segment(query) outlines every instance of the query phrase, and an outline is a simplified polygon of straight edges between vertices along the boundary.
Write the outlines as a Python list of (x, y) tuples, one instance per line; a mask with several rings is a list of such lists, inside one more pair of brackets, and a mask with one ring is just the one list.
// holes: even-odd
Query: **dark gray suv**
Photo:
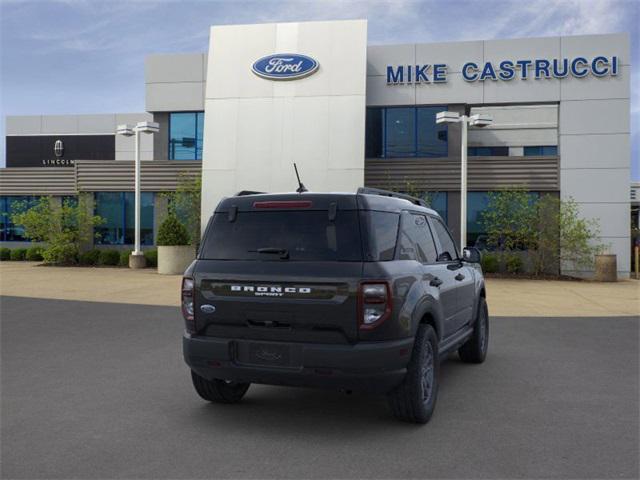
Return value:
[(426, 424), (433, 412), (438, 392), (440, 359), (456, 349), (464, 362), (482, 363), (486, 356), (489, 330), (485, 288), (477, 249), (464, 249), (461, 257), (443, 220), (419, 199), (381, 190), (361, 189), (355, 194), (342, 193), (244, 194), (222, 200), (208, 223), (197, 259), (185, 273), (182, 286), (182, 310), (187, 328), (183, 340), (184, 358), (189, 366), (196, 391), (205, 400), (223, 403), (239, 402), (252, 383), (359, 390), (386, 394), (396, 418)]

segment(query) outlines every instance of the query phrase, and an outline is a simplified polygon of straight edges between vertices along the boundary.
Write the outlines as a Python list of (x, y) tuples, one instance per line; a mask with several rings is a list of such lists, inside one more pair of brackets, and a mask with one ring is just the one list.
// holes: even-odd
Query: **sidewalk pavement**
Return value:
[[(153, 269), (135, 270), (105, 267), (46, 267), (33, 262), (1, 262), (0, 267), (0, 295), (39, 298), (166, 306), (179, 306), (181, 276), (159, 275)], [(627, 280), (614, 283), (599, 283), (582, 281), (518, 280), (512, 279), (487, 279), (487, 298), (491, 316), (530, 317), (563, 317), (640, 316), (640, 282), (636, 280)]]

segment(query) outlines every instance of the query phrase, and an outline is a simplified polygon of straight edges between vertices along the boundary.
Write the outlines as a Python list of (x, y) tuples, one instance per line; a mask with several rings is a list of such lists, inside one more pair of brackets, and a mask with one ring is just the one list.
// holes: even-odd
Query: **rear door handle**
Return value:
[(434, 287), (438, 287), (444, 282), (437, 277), (433, 277), (435, 278), (432, 278), (429, 284), (429, 285)]
[(457, 274), (454, 278), (458, 281), (462, 281), (465, 277), (462, 273)]

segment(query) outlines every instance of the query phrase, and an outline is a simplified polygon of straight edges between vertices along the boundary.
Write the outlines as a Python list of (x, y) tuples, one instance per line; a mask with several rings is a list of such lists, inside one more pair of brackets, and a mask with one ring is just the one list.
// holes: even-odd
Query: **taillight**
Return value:
[(181, 307), (183, 318), (184, 316), (186, 330), (190, 333), (195, 333), (194, 306), (194, 280), (190, 278), (183, 278), (181, 292)]
[(390, 288), (388, 282), (370, 282), (361, 284), (358, 297), (359, 301), (359, 328), (365, 330), (374, 328), (383, 322), (390, 316), (392, 308), (392, 298)]

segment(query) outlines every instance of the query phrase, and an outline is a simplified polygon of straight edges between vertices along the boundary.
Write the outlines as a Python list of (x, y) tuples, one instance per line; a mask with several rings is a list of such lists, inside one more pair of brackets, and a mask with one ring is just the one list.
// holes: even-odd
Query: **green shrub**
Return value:
[(127, 250), (125, 250), (120, 252), (119, 262), (118, 265), (124, 267), (128, 266), (129, 264), (129, 256), (131, 252)]
[(523, 262), (522, 258), (518, 255), (514, 254), (509, 254), (505, 260), (505, 264), (507, 272), (514, 274), (522, 273), (523, 269)]
[(499, 268), (499, 257), (495, 254), (490, 253), (486, 253), (482, 256), (481, 261), (482, 269), (484, 273), (494, 273), (498, 272)]
[(106, 265), (117, 266), (120, 261), (120, 252), (117, 250), (101, 250), (99, 257), (99, 265)]
[(27, 261), (41, 261), (43, 260), (42, 253), (42, 247), (34, 246), (29, 248), (28, 247), (25, 257)]
[(172, 246), (189, 245), (189, 234), (185, 226), (180, 222), (175, 214), (169, 214), (159, 227), (158, 234), (157, 244), (161, 246)]
[(49, 264), (66, 265), (78, 263), (79, 252), (76, 244), (71, 243), (69, 244), (57, 244), (49, 245), (43, 252), (43, 258), (44, 262)]
[(147, 250), (143, 252), (146, 260), (147, 267), (153, 267), (153, 268), (157, 267), (157, 250)]
[(0, 249), (0, 261), (5, 261), (10, 260), (11, 252), (12, 251), (8, 248), (5, 247), (1, 248)]
[(79, 260), (80, 264), (85, 265), (97, 265), (99, 261), (100, 255), (100, 250), (95, 249), (80, 253)]
[(17, 248), (12, 250), (11, 249), (10, 258), (13, 261), (21, 261), (25, 260), (25, 258), (27, 250), (26, 248)]

